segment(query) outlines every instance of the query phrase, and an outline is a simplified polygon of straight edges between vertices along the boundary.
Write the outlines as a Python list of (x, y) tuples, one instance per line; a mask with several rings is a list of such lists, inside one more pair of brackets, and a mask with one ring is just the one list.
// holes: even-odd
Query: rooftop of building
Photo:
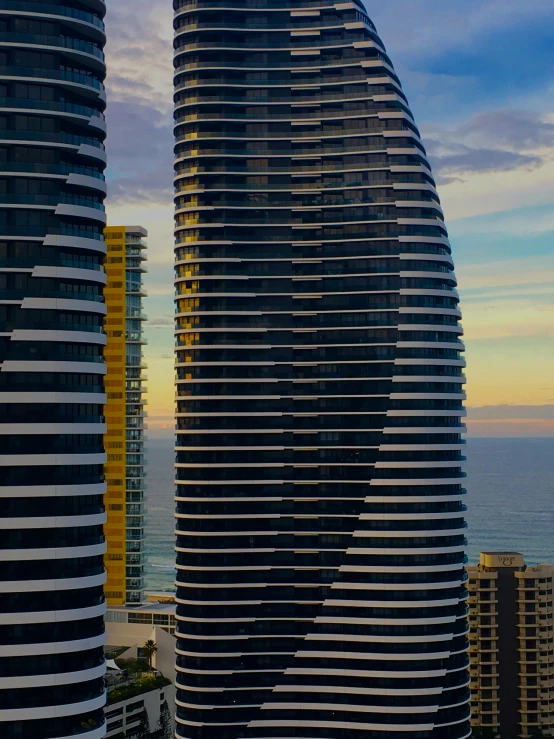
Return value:
[(521, 557), (525, 556), (522, 553), (513, 551), (484, 551), (480, 553), (488, 556), (508, 556)]
[(147, 602), (137, 606), (133, 605), (129, 606), (125, 605), (110, 605), (108, 610), (131, 614), (144, 613), (157, 613), (174, 614), (176, 609), (176, 605), (174, 601), (165, 603), (157, 602)]
[[(161, 688), (171, 685), (171, 681), (160, 672), (150, 668), (146, 660), (140, 659), (122, 659), (108, 660), (108, 672), (105, 679), (107, 694), (107, 704), (112, 705)], [(113, 654), (117, 647), (105, 647), (106, 655)]]
[(554, 570), (554, 565), (545, 563), (529, 562), (525, 562), (525, 557), (522, 553), (510, 551), (488, 551), (486, 552), (481, 552), (478, 562), (469, 566), (468, 570), (472, 575), (479, 573), (496, 577), (496, 573), (501, 570), (512, 570), (517, 577), (522, 577), (527, 573), (541, 576), (544, 572), (549, 577)]
[(124, 232), (128, 235), (132, 235), (142, 237), (148, 237), (148, 231), (144, 227), (136, 225), (116, 225), (108, 224), (106, 227), (109, 236), (114, 232)]
[(175, 603), (176, 597), (175, 592), (159, 591), (147, 591), (146, 594), (147, 600), (150, 602), (158, 602), (165, 603), (170, 602)]
[(138, 235), (144, 237), (148, 237), (148, 230), (141, 226), (125, 226), (126, 233), (129, 234)]

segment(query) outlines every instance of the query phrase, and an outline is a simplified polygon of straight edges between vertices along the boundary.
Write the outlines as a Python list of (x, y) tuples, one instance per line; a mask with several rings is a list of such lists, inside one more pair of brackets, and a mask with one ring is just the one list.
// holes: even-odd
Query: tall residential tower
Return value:
[(104, 270), (105, 124), (103, 0), (59, 0), (52, 2), (1, 0), (0, 5), (0, 571), (0, 736), (4, 739), (56, 739), (83, 736), (98, 739), (104, 735), (104, 564), (104, 416)]
[(460, 316), (451, 252), (439, 199), (421, 139), (390, 58), (360, 0), (217, 0), (175, 1), (175, 123), (177, 367), (177, 734), (184, 739), (461, 739), (470, 735), (463, 472), (463, 367)]
[(522, 554), (514, 552), (485, 552), (480, 555), (480, 564), (469, 568), (469, 590), (471, 658), (472, 725), (488, 730), (504, 739), (516, 739), (535, 736), (540, 732), (550, 734), (554, 728), (554, 565), (527, 566)]
[(108, 371), (105, 383), (107, 396), (106, 417), (107, 426), (106, 443), (108, 462), (105, 469), (107, 485), (106, 503), (107, 519), (105, 530), (107, 544), (106, 567), (107, 571), (106, 596), (108, 605), (138, 605), (144, 600), (145, 544), (144, 530), (145, 486), (144, 453), (144, 404), (145, 382), (142, 349), (145, 342), (142, 328), (144, 319), (143, 302), (145, 294), (143, 282), (147, 230), (139, 226), (110, 226), (105, 231), (108, 254), (105, 267), (108, 279), (106, 293), (107, 315), (105, 324), (108, 341), (105, 356)]

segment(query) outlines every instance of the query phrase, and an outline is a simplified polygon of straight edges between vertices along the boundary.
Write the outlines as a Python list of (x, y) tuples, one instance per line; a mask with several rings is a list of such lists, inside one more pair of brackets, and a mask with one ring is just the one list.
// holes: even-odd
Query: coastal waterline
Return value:
[[(484, 439), (480, 438), (467, 441), (467, 513), (470, 563), (476, 561), (481, 550), (515, 550), (524, 553), (529, 564), (541, 562), (554, 562), (554, 546), (548, 512), (551, 508), (554, 495), (554, 438), (504, 439)], [(173, 439), (150, 439), (148, 446), (148, 488), (147, 547), (148, 554), (147, 585), (149, 590), (174, 591), (174, 508)]]

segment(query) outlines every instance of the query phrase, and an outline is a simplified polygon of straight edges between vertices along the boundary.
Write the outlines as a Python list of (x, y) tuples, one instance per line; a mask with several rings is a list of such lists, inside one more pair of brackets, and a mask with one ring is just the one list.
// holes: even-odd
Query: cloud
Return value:
[(457, 270), (458, 278), (465, 291), (474, 291), (489, 290), (494, 287), (501, 289), (505, 287), (531, 288), (545, 284), (554, 284), (554, 266), (543, 267), (534, 263), (523, 256), (503, 260), (495, 259), (490, 261), (464, 265)]
[(173, 184), (172, 117), (144, 103), (138, 98), (132, 98), (124, 102), (111, 102), (107, 115), (109, 134), (107, 145), (109, 163), (108, 176), (110, 205), (128, 203), (162, 203), (171, 202), (173, 195)]
[(487, 112), (473, 116), (470, 121), (460, 127), (459, 131), (466, 140), (471, 140), (477, 143), (485, 143), (495, 142), (497, 146), (502, 146), (512, 150), (525, 150), (546, 147), (550, 148), (554, 146), (554, 124), (537, 116), (528, 111), (504, 109)]
[(468, 421), (468, 436), (473, 438), (554, 438), (554, 420), (548, 419), (534, 419), (508, 419), (499, 421), (491, 420)]
[[(533, 247), (540, 236), (546, 245), (549, 229), (554, 229), (551, 205), (554, 191), (553, 116), (554, 72), (547, 35), (554, 26), (553, 0), (464, 0), (463, 5), (439, 0), (367, 0), (368, 11), (389, 49), (428, 144), (442, 190), (441, 194), (452, 229), (456, 259), (487, 261), (487, 275), (480, 284), (478, 270), (469, 274), (474, 286), (463, 295), (471, 302), (468, 347), (470, 395), (474, 402), (503, 403), (515, 399), (523, 403), (548, 403), (553, 394), (535, 390), (551, 384), (552, 355), (543, 337), (482, 338), (505, 332), (508, 301), (512, 303), (512, 324), (545, 325), (549, 313), (533, 319), (532, 310), (538, 311), (552, 296), (551, 284), (520, 285), (539, 280), (525, 275), (513, 286), (506, 274), (494, 275), (492, 250), (505, 260), (509, 241), (512, 254), (536, 256), (536, 268), (548, 267), (552, 249)], [(172, 58), (173, 36), (171, 0), (110, 0), (107, 19), (108, 36), (109, 208), (111, 223), (141, 223), (149, 229), (148, 313), (157, 317), (147, 323), (150, 343), (146, 350), (150, 376), (149, 397), (160, 432), (172, 434), (173, 366), (171, 350), (172, 272)], [(475, 418), (470, 408), (470, 432), (485, 435), (541, 435), (535, 430), (554, 427), (553, 419), (519, 415), (515, 418)], [(494, 223), (484, 220), (490, 213), (498, 213)], [(540, 215), (535, 207), (542, 202), (546, 211)], [(460, 284), (464, 292), (465, 278), (462, 270)]]
[(435, 128), (431, 137), (426, 143), (431, 161), (440, 184), (447, 184), (457, 181), (462, 181), (471, 175), (495, 172), (509, 172), (521, 170), (533, 171), (554, 159), (554, 124), (547, 119), (527, 111), (504, 109), (500, 109), (472, 116), (469, 120), (454, 128), (450, 127)]
[(545, 83), (554, 79), (554, 74), (550, 63), (554, 24), (554, 3), (550, 0), (533, 0), (524, 4), (519, 0), (464, 0), (463, 4), (440, 0), (388, 0), (384, 3), (367, 0), (366, 7), (389, 51), (420, 121), (455, 120), (470, 113), (500, 106), (509, 98), (514, 106), (528, 107), (528, 98), (544, 92)]
[(148, 324), (148, 328), (158, 328), (173, 327), (175, 321), (174, 317), (163, 317), (161, 318), (157, 318), (149, 319)]
[(409, 55), (418, 50), (435, 52), (455, 48), (480, 39), (491, 32), (521, 26), (522, 21), (529, 22), (530, 16), (538, 19), (547, 18), (554, 18), (554, 10), (551, 0), (533, 0), (531, 14), (529, 6), (518, 0), (465, 0), (464, 5), (447, 3), (442, 0), (390, 0), (386, 3), (377, 3), (372, 0), (364, 0), (369, 15), (376, 24), (385, 41), (394, 42)]
[(517, 405), (506, 404), (502, 405), (497, 405), (474, 407), (468, 407), (468, 421), (524, 419), (543, 420), (554, 420), (554, 405)]
[(172, 3), (165, 0), (133, 0), (132, 8), (127, 0), (111, 0), (106, 20), (108, 42), (106, 51), (108, 70), (107, 84), (108, 96), (107, 118), (109, 135), (107, 144), (109, 165), (108, 176), (110, 206), (137, 202), (143, 207), (153, 203), (171, 202), (173, 194), (172, 180), (173, 166), (172, 146), (173, 142), (172, 120), (173, 42)]
[(106, 22), (108, 42), (107, 47), (108, 78), (107, 83), (110, 95), (110, 102), (126, 100), (139, 97), (143, 103), (163, 111), (171, 110), (172, 103), (173, 42), (172, 3), (165, 0), (133, 0), (132, 5), (126, 0), (113, 0), (109, 4)]
[(521, 169), (531, 170), (541, 166), (544, 161), (539, 157), (492, 149), (474, 149), (461, 145), (456, 153), (440, 156), (434, 156), (430, 152), (430, 158), (434, 169), (437, 174), (437, 182), (444, 185), (463, 180), (463, 176), (485, 172), (503, 172)]
[(168, 416), (169, 417), (155, 417), (149, 418), (147, 426), (147, 439), (162, 439), (166, 440), (174, 438), (175, 434), (175, 422), (173, 418)]
[(507, 437), (511, 438), (530, 437), (554, 437), (554, 405), (540, 405), (536, 406), (524, 405), (513, 405), (487, 406), (468, 408), (467, 426), (469, 436), (478, 437)]

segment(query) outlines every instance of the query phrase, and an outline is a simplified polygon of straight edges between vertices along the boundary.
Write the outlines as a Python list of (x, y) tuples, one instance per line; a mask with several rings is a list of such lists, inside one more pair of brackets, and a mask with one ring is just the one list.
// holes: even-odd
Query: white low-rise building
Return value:
[(108, 703), (105, 710), (107, 728), (106, 739), (142, 739), (146, 737), (153, 739), (172, 739), (174, 732), (174, 714), (175, 688), (167, 679), (157, 673), (149, 686), (142, 676), (134, 680), (122, 680), (120, 685), (114, 685), (108, 691)]

